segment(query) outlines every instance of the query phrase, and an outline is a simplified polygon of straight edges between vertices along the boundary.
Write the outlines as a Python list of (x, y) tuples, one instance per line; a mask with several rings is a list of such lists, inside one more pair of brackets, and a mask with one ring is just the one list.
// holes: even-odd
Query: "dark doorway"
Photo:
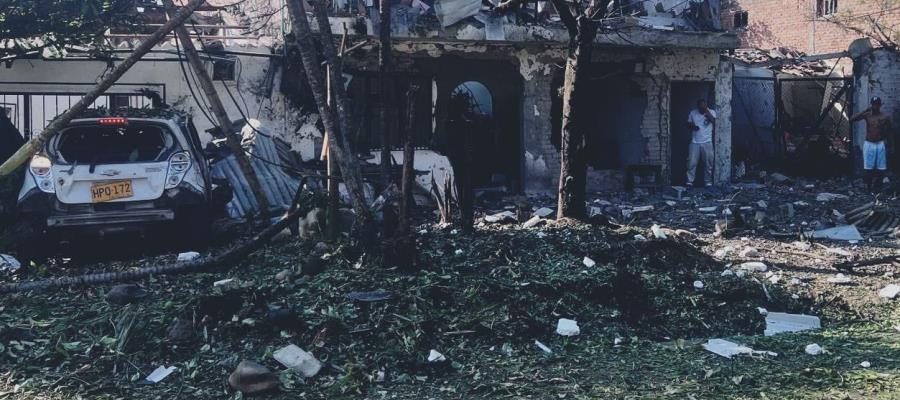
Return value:
[(454, 57), (442, 57), (434, 66), (437, 91), (435, 110), (437, 149), (445, 153), (454, 165), (466, 159), (463, 152), (468, 151), (464, 145), (467, 134), (471, 137), (471, 176), (473, 188), (492, 188), (516, 193), (522, 189), (521, 175), (522, 151), (521, 138), (522, 80), (517, 68), (512, 62), (462, 59)]
[[(688, 114), (696, 107), (698, 99), (705, 99), (713, 110), (715, 110), (714, 89), (714, 82), (672, 82), (670, 96), (670, 128), (671, 132), (670, 147), (670, 180), (673, 185), (685, 185), (686, 179), (688, 149), (692, 139), (692, 132), (687, 125)], [(695, 184), (704, 184), (712, 178), (703, 176), (702, 168), (698, 168)]]

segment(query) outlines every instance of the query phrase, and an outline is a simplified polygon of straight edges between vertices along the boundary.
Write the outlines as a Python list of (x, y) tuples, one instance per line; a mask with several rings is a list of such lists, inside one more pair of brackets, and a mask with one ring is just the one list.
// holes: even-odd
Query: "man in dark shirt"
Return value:
[(885, 140), (890, 140), (890, 118), (881, 110), (882, 100), (878, 97), (872, 97), (871, 102), (871, 107), (855, 115), (850, 118), (850, 123), (865, 119), (866, 123), (866, 134), (863, 151), (864, 181), (869, 192), (880, 192), (883, 179), (883, 174), (887, 167), (886, 158), (886, 149)]

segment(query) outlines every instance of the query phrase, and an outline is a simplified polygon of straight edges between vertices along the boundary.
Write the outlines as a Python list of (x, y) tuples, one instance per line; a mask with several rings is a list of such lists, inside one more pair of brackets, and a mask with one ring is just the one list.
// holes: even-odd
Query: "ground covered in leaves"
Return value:
[[(859, 283), (832, 290), (823, 273), (803, 264), (832, 258), (822, 249), (776, 252), (793, 239), (713, 237), (704, 224), (695, 237), (637, 240), (652, 221), (672, 226), (687, 217), (700, 226), (695, 207), (716, 203), (715, 196), (699, 196), (663, 207), (658, 199), (630, 199), (657, 203), (657, 211), (618, 228), (554, 222), (531, 230), (514, 225), (482, 225), (473, 236), (463, 236), (452, 228), (426, 224), (418, 227), (419, 271), (408, 272), (382, 267), (378, 259), (342, 245), (282, 238), (229, 270), (180, 276), (162, 276), (140, 283), (148, 295), (130, 305), (114, 305), (104, 301), (108, 286), (4, 295), (0, 304), (0, 398), (239, 398), (243, 396), (228, 386), (227, 377), (241, 360), (255, 360), (279, 374), (282, 388), (261, 398), (688, 398), (895, 398), (900, 391), (900, 340), (894, 327), (900, 320), (895, 305), (876, 296), (865, 279), (891, 280), (878, 271), (854, 275)], [(765, 322), (757, 307), (775, 311), (816, 313), (824, 318), (821, 331), (762, 337)], [(741, 260), (712, 256), (721, 246), (749, 244), (782, 257), (771, 261), (772, 271), (741, 276), (721, 273)], [(122, 270), (175, 260), (173, 255), (81, 266), (42, 266), (5, 279), (24, 280), (98, 270)], [(307, 380), (273, 360), (272, 352), (293, 343), (313, 353), (325, 366), (318, 375)], [(700, 347), (708, 338), (726, 338), (778, 356), (740, 356), (727, 360)], [(558, 318), (577, 319), (582, 334), (567, 338), (554, 333)], [(143, 384), (144, 377), (161, 365), (178, 367), (177, 371), (158, 384)], [(372, 303), (349, 299), (350, 292), (389, 292), (393, 298)], [(176, 342), (168, 333), (177, 319), (188, 320), (188, 333)], [(804, 354), (805, 345), (818, 342), (826, 351), (817, 357)], [(433, 348), (446, 356), (447, 362), (429, 363), (426, 358)], [(889, 253), (892, 239), (865, 245)], [(214, 282), (230, 278), (235, 281), (214, 288)], [(552, 354), (539, 349), (536, 340), (550, 348)]]

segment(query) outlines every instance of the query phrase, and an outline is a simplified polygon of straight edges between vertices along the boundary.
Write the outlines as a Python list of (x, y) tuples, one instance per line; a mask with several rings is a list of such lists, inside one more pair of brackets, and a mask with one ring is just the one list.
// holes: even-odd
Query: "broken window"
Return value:
[(148, 162), (165, 160), (167, 150), (171, 148), (174, 140), (168, 129), (158, 125), (132, 123), (126, 126), (80, 125), (64, 130), (55, 143), (56, 155), (60, 156), (65, 162), (81, 164)]
[(817, 4), (816, 13), (817, 17), (825, 17), (833, 15), (837, 13), (838, 7), (838, 0), (817, 0)]

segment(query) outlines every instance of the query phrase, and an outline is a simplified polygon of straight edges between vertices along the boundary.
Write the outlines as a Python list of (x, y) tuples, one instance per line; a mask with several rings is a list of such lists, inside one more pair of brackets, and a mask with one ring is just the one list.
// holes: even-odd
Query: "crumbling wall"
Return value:
[[(854, 85), (852, 115), (868, 108), (872, 96), (879, 96), (882, 100), (882, 110), (890, 117), (895, 130), (900, 126), (900, 67), (900, 55), (897, 51), (886, 49), (879, 49), (854, 60)], [(862, 167), (862, 158), (861, 147), (865, 139), (866, 126), (864, 121), (860, 121), (853, 124), (852, 132), (853, 132), (852, 154), (854, 158), (854, 168), (858, 173)], [(896, 172), (897, 164), (896, 157), (889, 159), (889, 166)]]

